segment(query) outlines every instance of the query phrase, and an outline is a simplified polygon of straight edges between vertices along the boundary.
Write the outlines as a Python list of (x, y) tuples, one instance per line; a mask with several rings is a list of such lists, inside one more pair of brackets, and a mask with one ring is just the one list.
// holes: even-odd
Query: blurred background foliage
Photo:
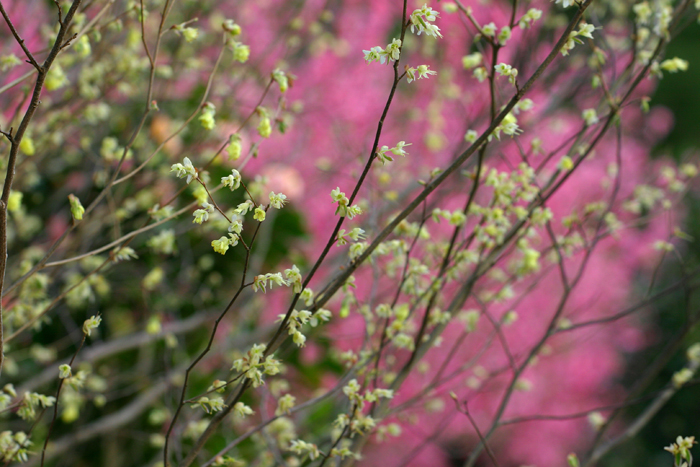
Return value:
[[(232, 250), (225, 259), (213, 253), (201, 231), (193, 230), (189, 217), (176, 226), (177, 249), (184, 254), (176, 259), (147, 250), (145, 237), (132, 244), (145, 262), (121, 263), (118, 268), (107, 271), (112, 296), (120, 296), (119, 305), (112, 302), (108, 294), (101, 298), (98, 284), (93, 284), (97, 297), (87, 305), (88, 310), (59, 306), (57, 315), (67, 329), (44, 327), (36, 337), (36, 342), (54, 342), (73, 331), (71, 313), (88, 316), (100, 310), (104, 312), (104, 334), (116, 336), (126, 335), (141, 329), (138, 320), (147, 320), (146, 310), (153, 310), (169, 320), (184, 320), (207, 308), (218, 312), (231, 290), (220, 290), (220, 285), (236, 277), (243, 259), (240, 250)], [(700, 33), (697, 27), (690, 27), (672, 43), (667, 52), (668, 57), (678, 56), (691, 62), (687, 73), (666, 74), (653, 97), (652, 104), (667, 106), (675, 116), (675, 125), (668, 137), (654, 150), (657, 157), (672, 156), (679, 161), (698, 154), (690, 152), (700, 145), (700, 52)], [(661, 449), (679, 435), (700, 437), (700, 424), (694, 414), (700, 414), (700, 386), (692, 383), (676, 395), (658, 416), (635, 439), (606, 457), (601, 465), (618, 467), (668, 464), (668, 454)], [(174, 351), (193, 355), (208, 340), (208, 329), (201, 328), (180, 338), (186, 345), (178, 349), (166, 340), (151, 347), (136, 348), (109, 360), (109, 364), (94, 368), (99, 376), (124, 375), (107, 394), (108, 409), (113, 413), (124, 407), (130, 396), (142, 389), (144, 374), (156, 374), (170, 370), (167, 362), (187, 360), (173, 357)], [(104, 443), (86, 443), (63, 459), (64, 465), (83, 465), (77, 459), (94, 459), (96, 465), (118, 465), (124, 457), (147, 462), (158, 455), (159, 449), (149, 443), (146, 427), (156, 424), (159, 411), (167, 412), (167, 404), (161, 404), (139, 418), (143, 432), (133, 430), (129, 454), (116, 452), (125, 440), (103, 438)], [(663, 352), (674, 339), (687, 310), (694, 310), (699, 303), (685, 303), (686, 298), (682, 292), (656, 303), (655, 345), (630, 357), (628, 373), (623, 382), (630, 388), (648, 368), (651, 361)], [(276, 213), (268, 232), (275, 237), (259, 244), (266, 249), (261, 260), (265, 270), (274, 268), (284, 258), (294, 257), (295, 262), (304, 270), (304, 259), (286, 248), (304, 237), (306, 229), (300, 216), (290, 208)], [(318, 340), (322, 357), (315, 362), (303, 362), (294, 347), (284, 347), (285, 362), (292, 366), (309, 387), (318, 387), (322, 374), (341, 374), (342, 368), (330, 354), (328, 341)], [(65, 196), (56, 196), (58, 186), (68, 186), (74, 167), (55, 165), (50, 175), (56, 186), (48, 186), (48, 179), (40, 181), (25, 202), (33, 213), (42, 205), (46, 213), (59, 211), (65, 204)], [(700, 341), (700, 331), (692, 329), (677, 348), (667, 349), (671, 360), (650, 384), (644, 395), (661, 389), (684, 364), (684, 351), (690, 343)], [(134, 107), (120, 114), (129, 117), (96, 127), (90, 153), (99, 154), (102, 137), (113, 136), (126, 141), (132, 122), (137, 120), (141, 109)], [(165, 265), (165, 287), (156, 287), (148, 293), (131, 286), (134, 277), (143, 277), (156, 265)], [(685, 229), (693, 238), (700, 239), (700, 195), (691, 193), (688, 198), (688, 216), (685, 220)], [(126, 213), (122, 226), (126, 231), (138, 228), (143, 216), (155, 199), (134, 199), (133, 211)], [(307, 421), (311, 432), (321, 429), (334, 410), (331, 401), (318, 405)], [(678, 281), (684, 271), (673, 260), (668, 262), (655, 287), (660, 290)], [(700, 247), (696, 241), (681, 252), (686, 271), (700, 266)], [(210, 383), (209, 374), (203, 373), (191, 382), (192, 393), (204, 392)], [(29, 356), (19, 364), (24, 375), (38, 373), (42, 368)], [(202, 88), (193, 90), (182, 111), (194, 111), (203, 92)], [(202, 130), (183, 133), (185, 146), (196, 146), (203, 138)], [(76, 343), (66, 337), (56, 350), (60, 357), (69, 357)], [(254, 335), (255, 316), (243, 317), (236, 325)], [(180, 40), (165, 44), (172, 55), (187, 59), (187, 50), (177, 50)], [(178, 296), (191, 295), (199, 298), (191, 302), (179, 300), (163, 291), (176, 288)], [(60, 418), (53, 435), (57, 438), (71, 430)], [(85, 403), (83, 417), (88, 420), (96, 419), (99, 413)], [(632, 420), (645, 405), (641, 404), (625, 411), (624, 416)], [(216, 180), (226, 173), (226, 169), (214, 166), (210, 171), (211, 179)], [(84, 261), (76, 270), (85, 273), (96, 265)], [(138, 187), (130, 182), (123, 185), (123, 192), (137, 191)], [(158, 155), (153, 164), (167, 166), (167, 157)], [(223, 204), (232, 206), (241, 201), (232, 194)], [(256, 448), (250, 440), (240, 447), (242, 453)], [(81, 192), (82, 199), (92, 199), (98, 192)], [(99, 162), (94, 160), (87, 173), (97, 172)], [(38, 354), (46, 349), (36, 347), (28, 353)], [(214, 440), (218, 447), (223, 446), (224, 438)], [(198, 290), (191, 290), (191, 284), (203, 284)], [(231, 342), (231, 353), (240, 344)], [(90, 241), (87, 237), (85, 247), (90, 250)], [(46, 434), (37, 432), (39, 440)]]
[[(667, 74), (660, 82), (650, 103), (668, 107), (674, 115), (674, 125), (667, 137), (652, 151), (656, 157), (672, 157), (679, 162), (698, 157), (700, 143), (700, 31), (691, 25), (672, 41), (666, 52), (667, 57), (681, 57), (691, 63), (686, 74)], [(660, 449), (670, 444), (679, 435), (700, 437), (700, 380), (696, 379), (678, 392), (641, 432), (639, 436), (608, 455), (600, 465), (608, 467), (629, 467), (647, 465), (669, 465), (668, 453)], [(685, 364), (685, 348), (700, 340), (700, 328), (691, 328), (678, 345), (672, 345), (679, 337), (676, 330), (681, 329), (687, 312), (696, 313), (700, 303), (696, 296), (686, 297), (684, 290), (655, 303), (654, 345), (630, 357), (628, 372), (623, 382), (627, 388), (634, 390), (634, 384), (656, 358), (668, 358), (669, 363), (650, 383), (644, 394), (654, 395), (669, 383), (674, 372)], [(694, 270), (700, 266), (700, 244), (696, 242), (686, 242), (684, 250), (678, 252), (684, 264), (673, 261), (667, 262), (655, 287), (658, 292), (678, 282), (685, 272)], [(686, 199), (687, 216), (684, 222), (684, 231), (695, 239), (700, 239), (700, 195), (697, 190), (691, 190)], [(643, 402), (624, 411), (624, 416), (629, 419), (636, 418), (646, 406)]]

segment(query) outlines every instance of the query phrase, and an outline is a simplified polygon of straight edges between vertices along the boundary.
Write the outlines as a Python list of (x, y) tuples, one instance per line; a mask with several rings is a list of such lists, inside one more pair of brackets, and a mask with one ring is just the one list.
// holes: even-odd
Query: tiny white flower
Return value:
[(266, 213), (264, 209), (262, 207), (258, 206), (254, 211), (254, 219), (260, 222), (264, 221), (266, 217)]
[(198, 209), (193, 212), (193, 223), (201, 224), (209, 219), (209, 215), (214, 212), (213, 206), (205, 202), (203, 204), (201, 209)]
[(229, 187), (231, 191), (235, 190), (240, 186), (241, 180), (241, 175), (236, 169), (232, 169), (232, 173), (226, 177), (221, 177), (221, 182), (224, 187)]
[(82, 330), (86, 336), (91, 336), (92, 330), (97, 328), (100, 324), (103, 319), (99, 316), (93, 316), (84, 322)]
[(62, 379), (70, 378), (72, 375), (71, 366), (67, 364), (63, 364), (59, 366), (59, 378)]
[(235, 414), (239, 416), (241, 418), (245, 418), (246, 416), (254, 414), (254, 411), (248, 406), (241, 402), (236, 402), (238, 403), (234, 404), (233, 410)]
[(193, 178), (197, 176), (197, 172), (189, 158), (185, 157), (182, 164), (180, 163), (173, 164), (170, 170), (176, 172), (176, 176), (179, 178), (187, 178), (187, 182), (189, 185)]
[(435, 75), (438, 73), (435, 71), (433, 71), (429, 69), (429, 65), (419, 65), (416, 71), (418, 75), (418, 79), (427, 78), (431, 75)]
[(478, 52), (472, 53), (474, 54), (467, 55), (462, 58), (462, 64), (465, 69), (471, 69), (476, 67), (480, 65), (482, 61), (482, 54)]
[(508, 26), (504, 26), (501, 30), (498, 35), (498, 39), (499, 43), (503, 46), (505, 46), (507, 42), (511, 37), (512, 32), (510, 27)]
[(488, 76), (487, 70), (483, 67), (478, 67), (474, 69), (473, 73), (473, 77), (475, 77), (480, 83), (484, 81)]
[(489, 37), (493, 37), (495, 35), (496, 29), (496, 25), (492, 22), (482, 27), (483, 34)]
[(435, 38), (442, 37), (439, 29), (436, 25), (432, 24), (437, 18), (440, 13), (424, 4), (422, 8), (414, 10), (410, 17), (411, 28), (411, 32), (415, 33), (419, 35), (424, 32), (428, 35), (435, 37)]
[(365, 61), (369, 64), (375, 61), (380, 61), (382, 58), (383, 49), (379, 46), (375, 46), (368, 50), (363, 50)]
[(590, 109), (586, 109), (582, 112), (582, 116), (587, 126), (595, 125), (599, 122), (599, 118), (598, 117), (595, 109), (591, 108)]
[(215, 252), (219, 253), (224, 255), (229, 248), (230, 242), (229, 238), (223, 236), (216, 240), (212, 241), (211, 244)]
[(270, 206), (271, 206), (276, 209), (281, 209), (287, 201), (287, 198), (285, 194), (279, 193), (275, 194), (274, 192), (270, 192), (269, 196), (270, 202)]
[(381, 53), (380, 62), (381, 64), (388, 63), (392, 61), (397, 61), (399, 60), (402, 42), (400, 39), (393, 39), (391, 44), (387, 45), (386, 49)]

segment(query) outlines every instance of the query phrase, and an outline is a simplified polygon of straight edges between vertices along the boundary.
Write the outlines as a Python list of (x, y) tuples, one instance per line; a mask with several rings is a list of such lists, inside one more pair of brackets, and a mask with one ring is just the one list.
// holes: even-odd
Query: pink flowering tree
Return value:
[[(655, 337), (648, 315), (655, 302), (677, 292), (694, 293), (694, 270), (663, 290), (655, 285), (666, 263), (683, 260), (683, 199), (699, 169), (694, 161), (651, 160), (649, 151), (672, 128), (673, 116), (650, 99), (659, 78), (689, 68), (683, 58), (663, 56), (667, 44), (696, 18), (700, 3), (687, 0), (608, 2), (600, 0), (407, 2), (262, 0), (255, 2), (148, 0), (4, 1), (0, 65), (0, 163), (5, 174), (0, 207), (0, 421), (0, 460), (38, 465), (365, 465), (370, 466), (593, 465), (640, 431), (694, 375), (700, 363), (700, 344), (684, 341), (699, 319), (689, 306), (671, 350), (684, 350), (684, 361), (661, 392), (645, 392), (651, 378), (668, 367), (672, 352), (659, 355), (629, 393), (620, 382), (626, 355), (644, 349)], [(668, 448), (676, 465), (692, 464), (693, 435), (683, 432)], [(642, 407), (638, 418), (623, 420), (619, 410), (634, 403)]]

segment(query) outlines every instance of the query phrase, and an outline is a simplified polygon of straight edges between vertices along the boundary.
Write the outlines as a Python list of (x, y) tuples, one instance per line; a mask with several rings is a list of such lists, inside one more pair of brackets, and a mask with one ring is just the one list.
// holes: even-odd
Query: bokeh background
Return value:
[[(290, 32), (275, 22), (307, 11), (300, 34), (302, 46), (287, 58), (293, 70), (305, 71), (294, 92), (306, 98), (308, 129), (321, 136), (312, 140), (318, 159), (304, 174), (290, 168), (303, 161), (306, 140), (283, 139), (261, 148), (262, 160), (274, 160), (277, 165), (251, 162), (251, 173), (268, 177), (258, 185), (289, 193), (318, 186), (323, 197), (307, 196), (304, 206), (294, 205), (270, 217), (263, 244), (256, 249), (256, 267), (267, 270), (289, 259), (305, 269), (319, 246), (309, 239), (326, 236), (331, 227), (320, 213), (330, 210), (326, 191), (356, 175), (358, 161), (364, 156), (374, 123), (365, 116), (376, 113), (387, 87), (377, 85), (386, 75), (386, 67), (367, 67), (361, 60), (360, 43), (353, 43), (356, 60), (344, 60), (348, 44), (331, 40), (336, 33), (352, 39), (353, 28), (366, 28), (373, 42), (385, 44), (398, 30), (394, 12), (382, 3), (369, 15), (371, 2), (318, 2), (284, 2), (274, 15), (256, 17), (252, 10), (244, 20), (259, 25), (260, 42), (249, 36), (254, 51), (251, 70), (225, 69), (226, 77), (237, 83), (233, 89), (223, 85), (215, 90), (221, 120), (240, 121), (254, 106), (266, 73), (275, 66), (280, 45), (270, 31)], [(105, 289), (105, 281), (96, 281), (70, 306), (59, 306), (54, 328), (47, 326), (33, 333), (35, 342), (59, 342), (52, 350), (61, 357), (71, 355), (82, 316), (106, 310), (102, 331), (106, 340), (204, 317), (201, 312), (217, 310), (230, 294), (225, 285), (237, 272), (243, 256), (232, 249), (225, 258), (212, 253), (208, 243), (213, 232), (193, 229), (187, 214), (175, 225), (177, 258), (149, 248), (144, 237), (133, 243), (141, 256), (140, 261), (112, 266), (105, 274), (112, 289)], [(95, 139), (83, 143), (80, 132), (69, 133), (55, 146), (48, 136), (61, 130), (45, 121), (34, 134), (39, 147), (49, 148), (42, 159), (50, 171), (19, 189), (32, 193), (23, 201), (30, 212), (52, 220), (44, 229), (55, 237), (66, 225), (65, 196), (73, 190), (89, 201), (100, 187), (93, 185), (111, 166), (100, 157), (102, 137), (111, 136), (123, 142), (142, 109), (140, 101), (124, 99), (116, 117), (105, 124), (83, 123)], [(98, 375), (89, 387), (90, 397), (106, 393), (107, 413), (117, 412), (153, 384), (144, 374), (156, 380), (170, 369), (170, 361), (193, 355), (207, 341), (207, 330), (198, 328), (178, 336), (175, 347), (166, 340), (147, 347), (131, 349), (95, 368)], [(679, 161), (696, 161), (698, 141), (700, 62), (697, 28), (689, 27), (666, 52), (690, 60), (689, 72), (664, 76), (651, 104), (667, 106), (675, 114), (675, 126), (665, 140), (649, 150), (660, 160), (669, 156)], [(700, 412), (700, 395), (693, 385), (672, 399), (668, 407), (636, 438), (604, 459), (606, 466), (668, 464), (668, 454), (660, 449), (680, 435), (699, 434), (696, 418), (687, 414)], [(141, 463), (157, 457), (158, 448), (148, 438), (165, 422), (157, 417), (173, 405), (160, 399), (134, 421), (135, 430), (121, 430), (118, 437), (104, 436), (100, 443), (84, 444), (59, 461), (66, 465), (88, 465), (97, 458), (116, 463), (120, 456), (109, 454), (130, 446), (132, 461)], [(439, 123), (442, 110), (410, 88), (406, 92), (405, 118), (399, 120), (404, 129), (389, 133), (388, 139), (401, 139), (432, 124), (430, 136), (416, 142), (409, 152), (433, 153), (435, 158), (424, 165), (443, 165), (459, 147), (446, 147), (443, 132), (457, 135), (458, 146), (466, 127), (462, 118)], [(285, 345), (285, 358), (293, 372), (294, 383), (311, 391), (327, 386), (344, 372), (332, 350), (334, 337), (319, 332), (303, 352)], [(203, 60), (177, 38), (168, 36), (167, 52), (180, 60), (171, 71), (183, 78), (160, 89), (173, 98), (160, 103), (164, 113), (181, 115), (198, 111), (205, 73), (191, 73)], [(684, 305), (681, 294), (662, 300), (644, 327), (654, 329), (653, 340), (645, 351), (625, 354), (626, 374), (617, 382), (632, 388), (649, 363), (682, 326)], [(251, 308), (221, 333), (222, 360), (211, 362), (192, 382), (192, 392), (205, 391), (218, 365), (227, 366), (231, 356), (260, 336), (258, 316), (273, 317), (274, 310), (260, 297), (247, 297)], [(121, 216), (124, 230), (140, 226), (149, 207), (176, 191), (180, 182), (155, 171), (165, 182), (145, 191), (153, 179), (143, 178), (116, 191), (128, 204)], [(182, 135), (181, 143), (203, 161), (213, 154), (215, 147), (204, 130), (195, 125)], [(319, 437), (338, 407), (329, 401), (320, 405), (305, 418), (302, 428)], [(35, 357), (47, 351), (39, 346), (20, 354), (16, 362), (21, 379), (41, 372), (46, 365)], [(689, 335), (678, 349), (669, 349), (669, 370), (661, 373), (652, 386), (660, 389), (683, 364), (683, 348), (699, 339), (697, 335)], [(66, 257), (100, 245), (97, 234), (113, 235), (97, 228), (76, 235)], [(85, 261), (51, 277), (55, 280), (52, 293), (97, 265), (96, 261)], [(104, 88), (124, 86), (141, 76), (136, 62), (112, 75), (107, 73)], [(693, 192), (687, 205), (686, 232), (700, 240), (700, 209)], [(440, 460), (462, 465), (467, 446), (456, 441), (454, 447), (446, 442), (439, 445)], [(196, 14), (204, 17), (214, 10), (208, 3), (185, 2), (178, 18), (183, 21)], [(18, 245), (28, 248), (42, 227), (28, 216), (24, 232), (18, 229)], [(348, 6), (350, 23), (313, 17), (329, 6), (337, 12), (341, 4)], [(147, 291), (134, 283), (162, 264), (162, 283)], [(82, 421), (95, 421), (105, 412), (88, 402), (76, 401)], [(183, 155), (175, 148), (170, 148), (153, 159), (153, 166), (166, 168)], [(45, 101), (52, 110), (73, 109), (75, 95), (56, 96)], [(159, 126), (152, 121), (148, 141), (139, 141), (138, 151), (148, 152), (162, 136)], [(683, 271), (674, 265), (663, 268), (657, 288), (677, 281)], [(687, 246), (682, 252), (685, 269), (700, 264), (700, 251)], [(416, 56), (436, 54), (434, 41), (410, 50)], [(338, 89), (354, 89), (357, 97), (322, 89), (334, 79)], [(463, 48), (453, 57), (441, 57), (438, 49), (437, 56), (458, 70)], [(226, 164), (210, 168), (213, 181), (226, 174), (230, 169)], [(413, 83), (441, 98), (434, 81)], [(72, 433), (71, 420), (58, 422), (57, 435)], [(378, 200), (383, 194), (379, 176), (370, 187)], [(258, 445), (244, 442), (240, 452), (252, 455)], [(233, 205), (243, 200), (238, 194), (225, 195), (225, 203)], [(310, 65), (306, 59), (328, 54), (327, 60)], [(217, 41), (209, 41), (206, 56), (210, 60)], [(235, 17), (237, 4), (226, 4), (224, 9)], [(457, 105), (449, 109), (461, 117), (467, 113)], [(264, 13), (275, 2), (258, 2)], [(293, 102), (284, 118), (295, 117)], [(26, 338), (18, 346), (28, 348), (32, 341)], [(637, 412), (633, 407), (625, 412), (631, 419)], [(213, 441), (216, 446), (224, 445), (224, 436)], [(144, 190), (140, 196), (130, 197), (130, 191)], [(336, 47), (332, 55), (327, 51), (328, 42)], [(50, 0), (44, 3), (48, 12), (54, 6)], [(394, 445), (400, 452), (406, 447), (400, 442)], [(165, 127), (178, 122), (158, 121)], [(429, 108), (424, 121), (420, 110)], [(99, 387), (109, 380), (110, 390)], [(96, 215), (111, 215), (107, 208)], [(348, 118), (332, 118), (335, 112)], [(639, 288), (647, 278), (639, 276)], [(327, 156), (340, 154), (341, 161)], [(338, 68), (348, 72), (338, 76)], [(22, 167), (31, 175), (31, 167)]]
[[(654, 104), (666, 106), (674, 114), (674, 124), (668, 136), (654, 148), (652, 153), (656, 157), (672, 157), (680, 162), (697, 158), (700, 144), (700, 87), (700, 33), (696, 27), (690, 27), (683, 31), (668, 47), (667, 56), (683, 57), (691, 63), (687, 73), (666, 76), (660, 81), (653, 97)], [(603, 459), (602, 465), (630, 467), (644, 465), (664, 465), (668, 462), (667, 453), (659, 451), (659, 446), (667, 445), (679, 435), (697, 437), (700, 433), (700, 418), (690, 414), (700, 414), (700, 382), (696, 379), (683, 391), (676, 395), (658, 415), (641, 431), (640, 436), (626, 443), (621, 449), (610, 454)], [(632, 388), (632, 382), (643, 372), (650, 360), (665, 351), (671, 355), (669, 369), (660, 373), (649, 389), (659, 390), (672, 376), (671, 368), (683, 366), (684, 356), (682, 349), (700, 339), (700, 329), (688, 334), (680, 351), (674, 352), (663, 344), (676, 337), (679, 326), (683, 323), (686, 304), (683, 294), (677, 294), (662, 301), (655, 306), (654, 325), (660, 332), (657, 343), (644, 351), (629, 356), (629, 368), (626, 375), (627, 387)], [(679, 280), (686, 271), (696, 268), (700, 262), (700, 250), (698, 242), (687, 242), (681, 252), (685, 270), (676, 265), (664, 267), (659, 287), (665, 287)], [(696, 189), (689, 193), (686, 205), (688, 214), (685, 220), (685, 229), (695, 240), (700, 239), (700, 194)], [(638, 415), (641, 410), (629, 409), (624, 412), (629, 418)], [(695, 301), (689, 306), (695, 310), (700, 304)]]

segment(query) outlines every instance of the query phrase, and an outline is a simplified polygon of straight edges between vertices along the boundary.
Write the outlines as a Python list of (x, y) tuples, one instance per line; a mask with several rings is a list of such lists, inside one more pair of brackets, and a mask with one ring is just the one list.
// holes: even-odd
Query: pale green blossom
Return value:
[(512, 33), (511, 29), (509, 26), (506, 26), (502, 27), (497, 37), (500, 45), (505, 46), (507, 42), (511, 37)]
[(440, 13), (425, 4), (422, 7), (413, 11), (410, 17), (411, 26), (410, 27), (411, 31), (419, 35), (424, 32), (428, 35), (435, 37), (435, 38), (442, 37), (440, 30), (436, 25), (432, 24), (436, 20)]
[(192, 180), (192, 179), (197, 177), (197, 172), (189, 158), (185, 157), (183, 160), (183, 163), (176, 163), (171, 166), (171, 172), (175, 171), (178, 178), (186, 178), (188, 185)]
[(230, 48), (232, 49), (234, 62), (235, 61), (242, 63), (245, 63), (249, 58), (250, 54), (250, 50), (249, 46), (236, 41), (231, 41)]
[(222, 398), (218, 397), (210, 398), (203, 396), (198, 399), (191, 405), (193, 408), (197, 406), (201, 407), (207, 414), (215, 413), (220, 411), (227, 407)]
[(316, 445), (311, 443), (308, 443), (302, 440), (297, 439), (292, 441), (289, 446), (288, 450), (293, 452), (299, 455), (308, 455), (309, 459), (313, 461), (321, 456), (321, 453)]
[(287, 198), (285, 194), (279, 193), (275, 194), (274, 192), (270, 192), (269, 194), (270, 206), (276, 209), (281, 209), (287, 201)]
[(16, 66), (22, 64), (22, 62), (15, 54), (4, 55), (4, 56), (0, 57), (0, 72), (4, 73), (10, 70)]
[(530, 8), (521, 18), (518, 23), (519, 27), (523, 29), (526, 29), (532, 26), (535, 21), (539, 20), (542, 16), (542, 10), (534, 8)]
[(293, 289), (295, 293), (300, 293), (302, 289), (302, 277), (300, 271), (296, 265), (292, 265), (291, 269), (285, 269), (284, 273), (288, 283), (294, 285)]
[(510, 65), (505, 63), (500, 63), (494, 67), (495, 72), (499, 74), (500, 76), (504, 76), (508, 77), (509, 82), (514, 85), (516, 84), (516, 79), (518, 75), (518, 70)]
[(266, 213), (264, 209), (259, 206), (255, 208), (254, 213), (254, 219), (260, 222), (264, 221), (266, 217)]
[(488, 74), (487, 70), (483, 67), (478, 67), (474, 69), (473, 73), (473, 77), (477, 79), (479, 82), (483, 82), (487, 77), (488, 79)]
[(480, 65), (482, 61), (482, 53), (476, 52), (462, 57), (462, 64), (465, 69), (472, 69)]
[(230, 241), (228, 237), (222, 236), (218, 240), (214, 240), (210, 243), (215, 252), (219, 253), (223, 256), (227, 251), (229, 249)]
[(71, 369), (70, 365), (67, 364), (63, 364), (59, 366), (59, 378), (62, 379), (70, 378), (72, 375)]
[(673, 57), (675, 58), (665, 60), (659, 64), (660, 68), (671, 73), (676, 73), (680, 71), (687, 71), (688, 67), (688, 61), (681, 59), (677, 57)]
[(573, 161), (570, 157), (565, 155), (561, 159), (558, 164), (558, 168), (561, 170), (566, 171), (573, 169), (574, 165)]
[(200, 114), (198, 119), (203, 128), (210, 130), (214, 128), (216, 123), (215, 120), (216, 107), (210, 102), (206, 102), (203, 106)]
[(286, 394), (278, 399), (278, 406), (274, 414), (278, 416), (285, 414), (290, 414), (291, 410), (295, 405), (296, 398), (290, 394)]
[(241, 176), (237, 169), (232, 169), (232, 173), (230, 175), (221, 178), (221, 182), (224, 187), (229, 187), (231, 191), (238, 189), (241, 183)]
[(487, 24), (482, 27), (482, 31), (484, 35), (488, 37), (492, 37), (495, 35), (496, 31), (496, 25), (492, 22), (488, 24)]
[(84, 334), (87, 336), (91, 336), (91, 332), (99, 326), (102, 320), (103, 319), (99, 316), (93, 316), (84, 322), (82, 329)]
[(234, 161), (238, 160), (242, 154), (242, 148), (241, 137), (237, 134), (232, 134), (229, 139), (229, 144), (227, 148), (227, 151), (230, 159)]
[(241, 26), (236, 23), (233, 19), (225, 19), (222, 24), (222, 29), (228, 33), (232, 38), (241, 34), (242, 30)]
[(80, 201), (78, 197), (72, 194), (68, 195), (70, 205), (71, 213), (75, 220), (82, 220), (85, 210)]
[(583, 42), (578, 36), (593, 39), (592, 32), (596, 29), (593, 25), (586, 23), (582, 22), (580, 26), (578, 31), (572, 31), (569, 36), (567, 40), (563, 46), (560, 52), (564, 56), (568, 55), (570, 50), (574, 48), (576, 43), (582, 44)]
[(289, 86), (289, 80), (287, 75), (282, 71), (277, 69), (272, 72), (272, 76), (273, 80), (277, 82), (280, 90), (280, 92), (284, 93), (288, 90)]
[(198, 209), (193, 212), (193, 223), (201, 224), (209, 219), (209, 215), (214, 212), (214, 208), (211, 204), (204, 202), (201, 209)]
[(234, 404), (233, 409), (234, 413), (241, 418), (244, 418), (255, 413), (254, 412), (250, 407), (245, 404), (241, 402), (236, 402), (238, 403)]
[(597, 124), (599, 121), (596, 110), (592, 108), (588, 109), (586, 109), (582, 112), (582, 116), (586, 124), (586, 126), (591, 126)]

